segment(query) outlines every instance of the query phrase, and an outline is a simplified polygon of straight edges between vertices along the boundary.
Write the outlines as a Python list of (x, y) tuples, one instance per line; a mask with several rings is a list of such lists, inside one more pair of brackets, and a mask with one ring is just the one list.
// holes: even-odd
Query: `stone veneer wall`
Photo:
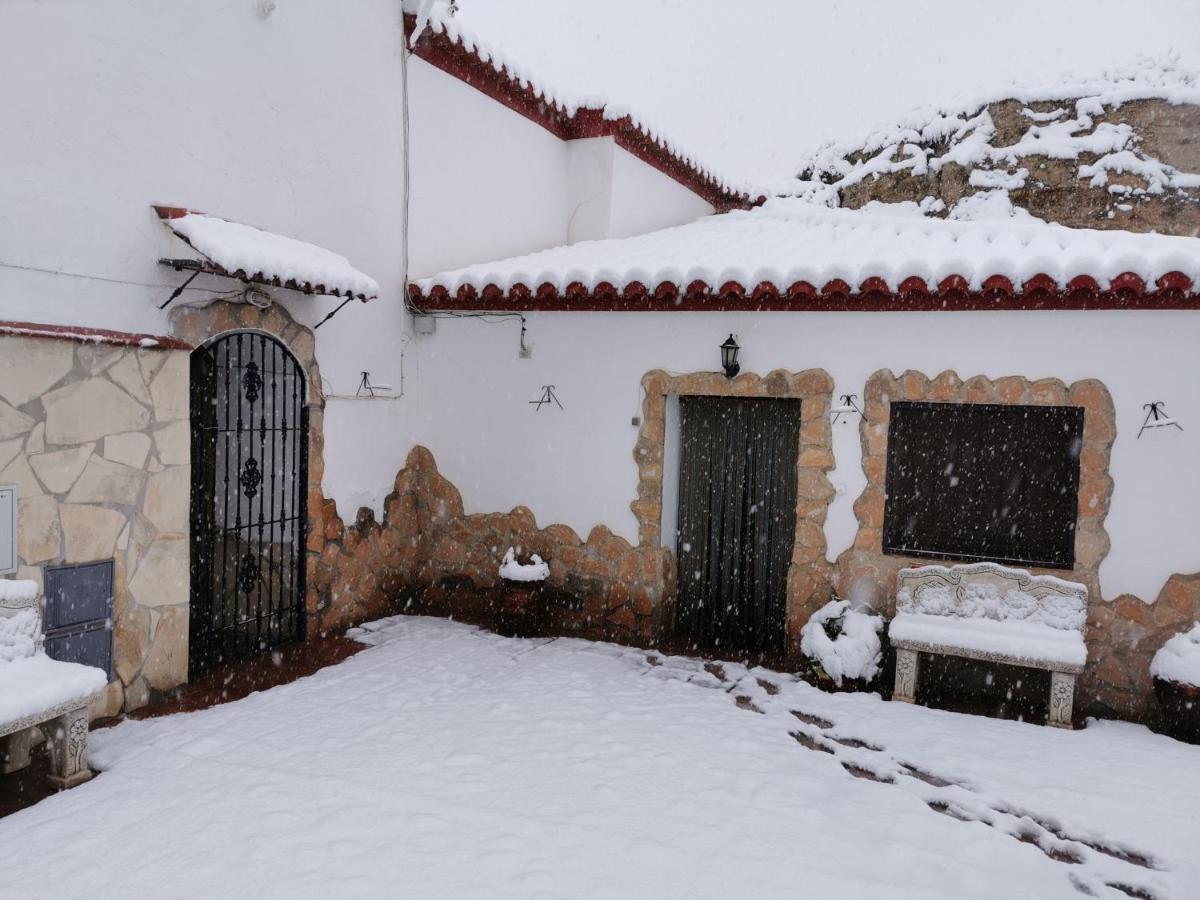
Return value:
[(648, 643), (662, 637), (669, 626), (675, 579), (675, 556), (661, 545), (662, 481), (666, 397), (673, 394), (801, 399), (796, 545), (788, 580), (788, 635), (794, 644), (809, 614), (829, 599), (832, 569), (827, 561), (823, 522), (833, 490), (826, 473), (833, 467), (829, 418), (832, 379), (822, 370), (796, 373), (744, 374), (731, 381), (718, 373), (704, 372), (676, 377), (657, 370), (644, 376), (644, 416), (634, 453), (639, 469), (638, 498), (630, 505), (639, 523), (639, 543), (635, 546), (599, 524), (584, 539), (564, 524), (539, 527), (531, 510), (521, 506), (507, 513), (465, 514), (459, 491), (438, 473), (432, 453), (422, 447), (413, 448), (385, 504), (384, 522), (377, 523), (369, 509), (361, 509), (355, 524), (346, 528), (331, 501), (324, 502), (320, 533), (310, 536), (310, 558), (318, 557), (309, 585), (317, 597), (321, 628), (332, 629), (391, 611), (398, 596), (407, 610), (449, 615), (483, 623), (491, 620), (501, 584), (498, 574), (499, 561), (510, 545), (541, 556), (550, 564), (549, 590), (554, 629), (596, 639)]
[(1078, 682), (1077, 708), (1080, 712), (1152, 721), (1157, 713), (1148, 668), (1153, 653), (1171, 636), (1200, 618), (1200, 575), (1173, 575), (1153, 605), (1126, 594), (1110, 601), (1103, 598), (1097, 572), (1111, 545), (1104, 527), (1114, 484), (1109, 472), (1110, 449), (1116, 436), (1115, 412), (1108, 390), (1097, 380), (1083, 380), (1068, 386), (1056, 379), (1030, 380), (1014, 375), (993, 380), (978, 376), (964, 380), (950, 370), (931, 378), (911, 370), (898, 376), (884, 369), (871, 376), (865, 388), (861, 437), (867, 486), (854, 505), (859, 527), (854, 545), (838, 557), (835, 582), (840, 595), (864, 599), (890, 617), (894, 612), (896, 572), (903, 567), (936, 561), (882, 554), (888, 428), (891, 400), (1079, 406), (1085, 410), (1075, 546), (1076, 558), (1074, 570), (1033, 570), (1081, 582), (1089, 587), (1088, 666)]
[(130, 346), (72, 337), (0, 336), (0, 483), (18, 486), (18, 577), (43, 582), (43, 565), (114, 559), (114, 677), (104, 694), (91, 707), (93, 719), (144, 706), (151, 690), (166, 690), (186, 681), (189, 584), (188, 509), (190, 485), (189, 359), (187, 350)]

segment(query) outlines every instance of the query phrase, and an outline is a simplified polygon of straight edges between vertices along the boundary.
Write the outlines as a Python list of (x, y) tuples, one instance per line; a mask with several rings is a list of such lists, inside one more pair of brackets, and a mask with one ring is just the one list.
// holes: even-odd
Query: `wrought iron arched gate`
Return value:
[(298, 363), (277, 339), (259, 332), (233, 332), (195, 350), (191, 360), (191, 400), (192, 444), (190, 674), (197, 675), (222, 664), (304, 637), (308, 421), (304, 375)]

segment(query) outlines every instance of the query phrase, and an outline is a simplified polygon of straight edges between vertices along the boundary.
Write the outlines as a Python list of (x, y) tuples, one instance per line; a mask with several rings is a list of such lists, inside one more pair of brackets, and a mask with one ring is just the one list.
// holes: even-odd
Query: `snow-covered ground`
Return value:
[(1200, 897), (1199, 750), (1129, 725), (1101, 724), (1076, 733), (886, 703), (870, 695), (826, 694), (781, 675), (572, 640), (512, 640), (444, 620), (398, 617), (368, 626), (366, 651), (312, 677), (203, 712), (127, 723), (94, 734), (93, 760), (104, 772), (90, 783), (0, 821), (0, 895), (207, 897), (479, 896), (936, 898), (1125, 897), (1131, 889), (1156, 899)]

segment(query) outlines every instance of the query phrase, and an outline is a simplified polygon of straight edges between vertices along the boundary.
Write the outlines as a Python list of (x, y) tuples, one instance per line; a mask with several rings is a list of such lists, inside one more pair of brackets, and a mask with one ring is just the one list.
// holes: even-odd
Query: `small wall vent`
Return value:
[(80, 663), (103, 669), (111, 679), (113, 638), (113, 560), (107, 560), (82, 564), (47, 566), (44, 570), (45, 613), (44, 620), (46, 654), (54, 659)]

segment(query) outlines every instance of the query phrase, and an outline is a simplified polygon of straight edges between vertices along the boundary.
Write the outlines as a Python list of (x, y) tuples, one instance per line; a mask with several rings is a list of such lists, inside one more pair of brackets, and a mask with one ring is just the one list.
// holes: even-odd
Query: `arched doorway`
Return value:
[(273, 336), (255, 330), (225, 333), (195, 350), (191, 359), (191, 429), (192, 457), (191, 538), (190, 677), (305, 636), (305, 552), (307, 516), (308, 422), (304, 372), (284, 345)]

